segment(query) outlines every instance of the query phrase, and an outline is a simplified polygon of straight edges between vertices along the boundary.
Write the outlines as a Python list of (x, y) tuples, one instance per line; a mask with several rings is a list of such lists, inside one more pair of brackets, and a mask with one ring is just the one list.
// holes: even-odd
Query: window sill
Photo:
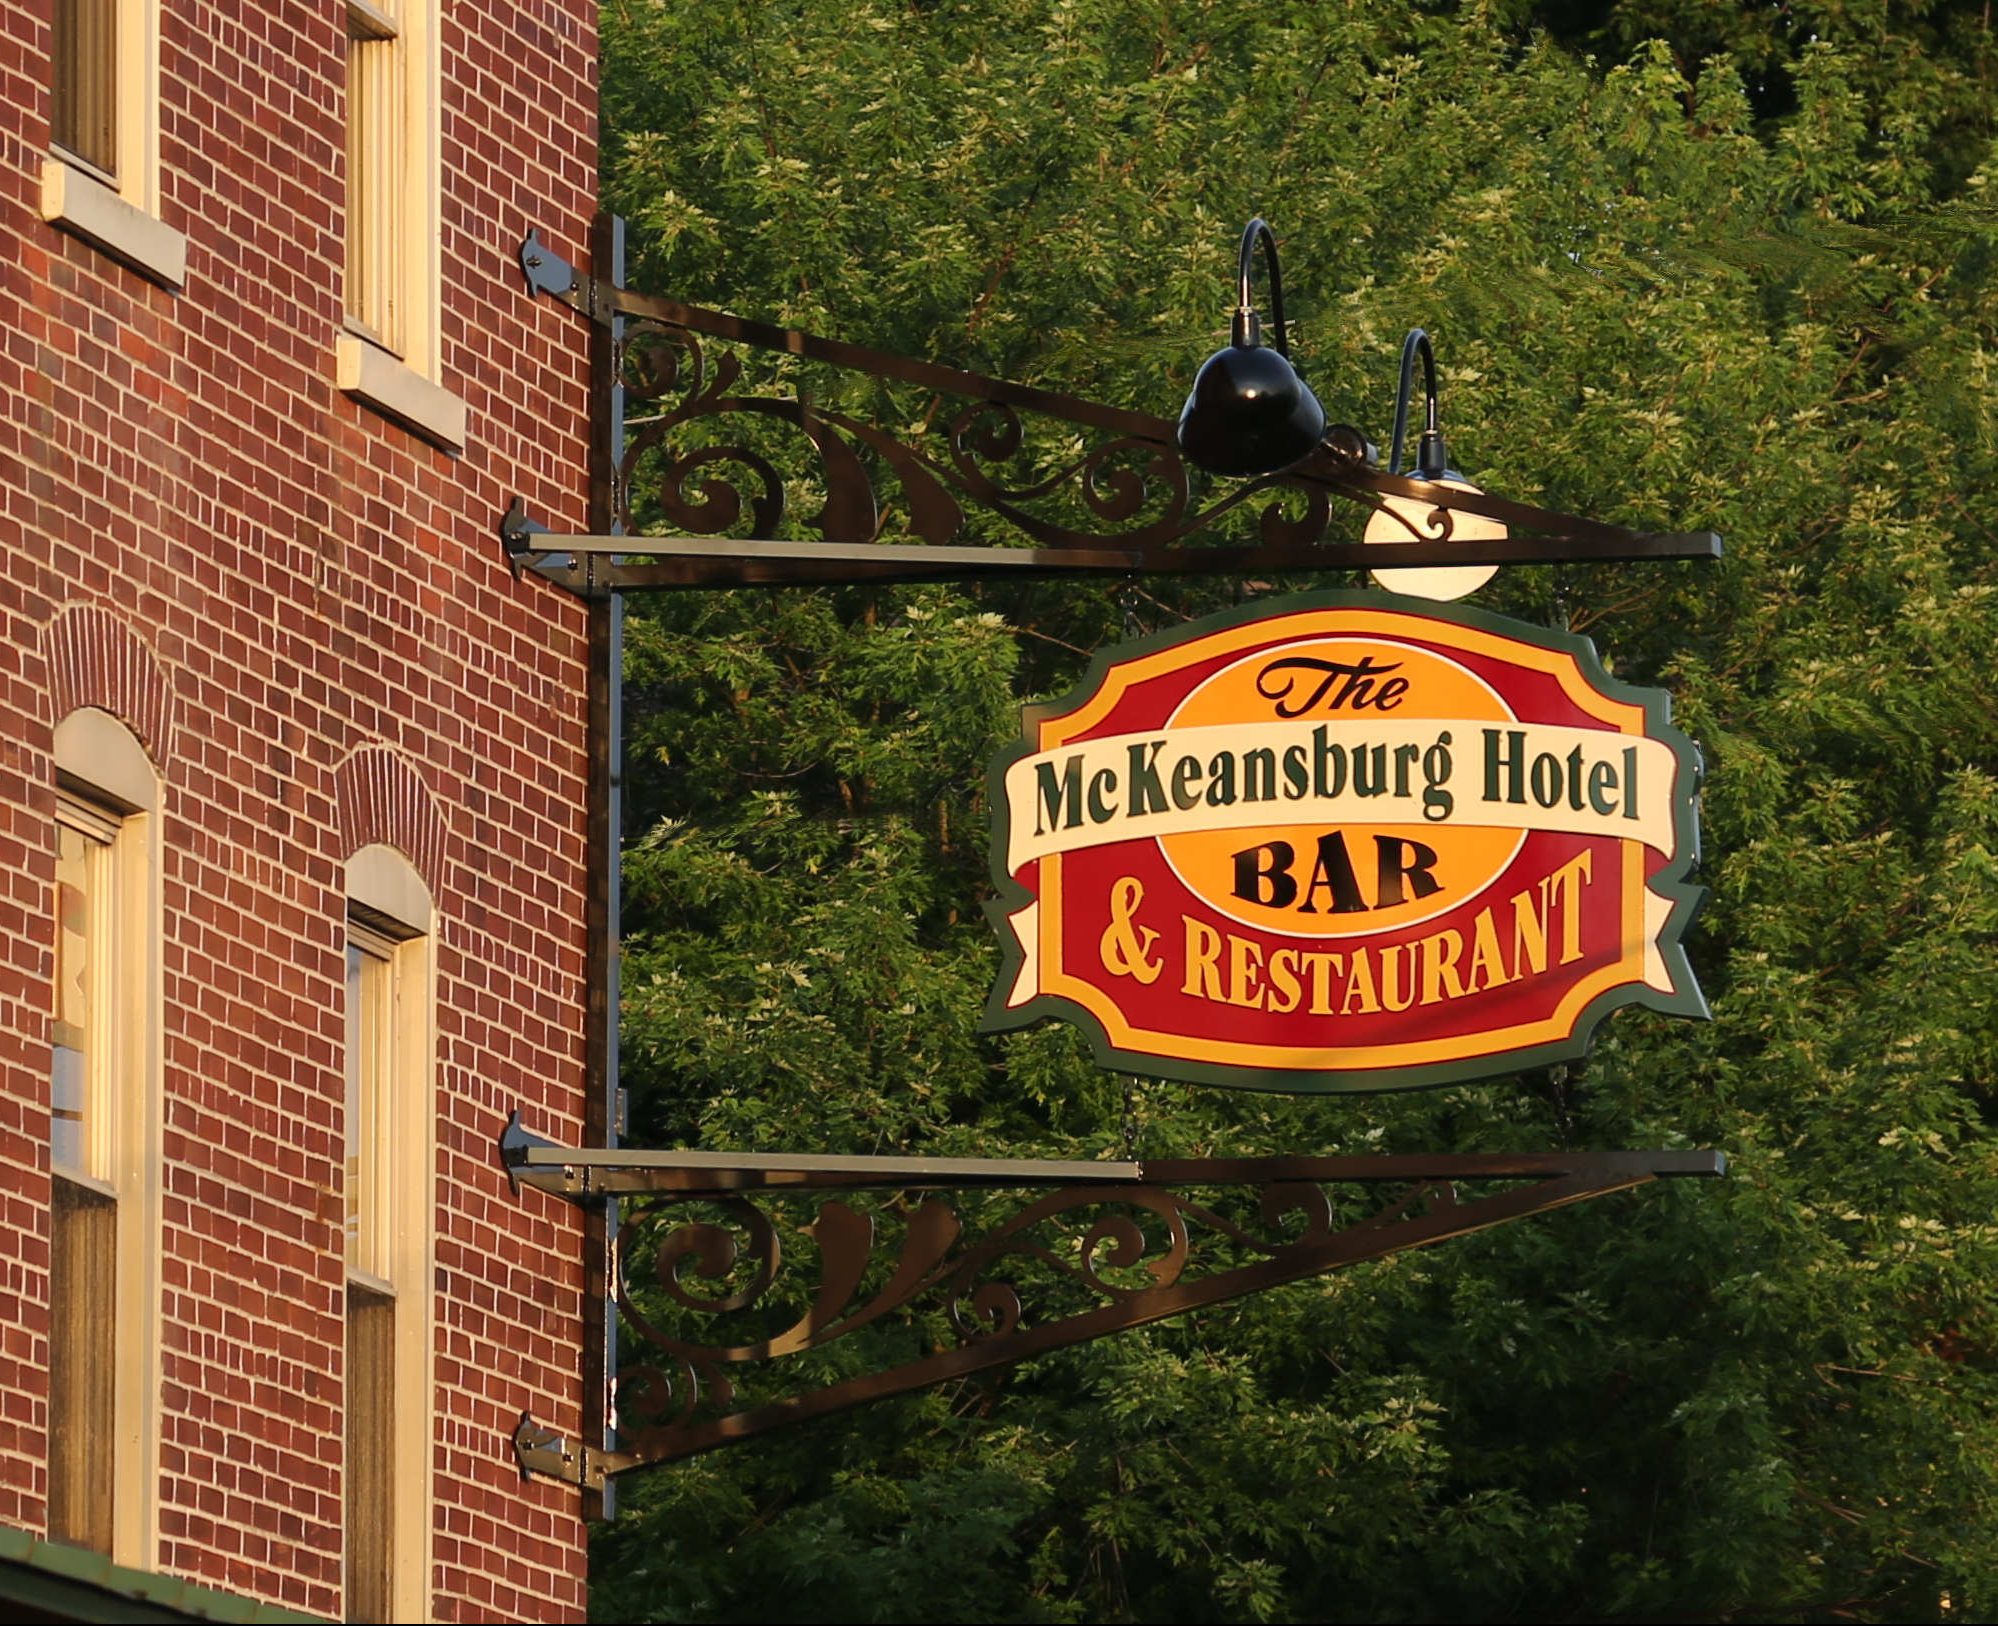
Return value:
[(336, 342), (336, 383), (343, 391), (451, 452), (462, 451), (466, 441), (466, 409), (462, 400), (371, 343), (352, 334), (342, 334)]
[(45, 220), (88, 241), (151, 280), (171, 290), (179, 290), (185, 282), (186, 236), (128, 201), (106, 185), (59, 159), (49, 158), (43, 161), (41, 176), (41, 214)]
[(116, 1206), (119, 1196), (117, 1188), (108, 1181), (59, 1165), (52, 1165), (51, 1171), (52, 1179), (66, 1190), (72, 1202), (87, 1207)]

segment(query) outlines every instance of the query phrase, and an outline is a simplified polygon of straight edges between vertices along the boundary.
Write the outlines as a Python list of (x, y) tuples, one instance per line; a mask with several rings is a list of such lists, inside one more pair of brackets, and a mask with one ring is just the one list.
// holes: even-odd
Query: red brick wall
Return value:
[(161, 1569), (322, 1614), (339, 1614), (343, 1311), (341, 1167), (343, 860), (366, 840), (403, 844), (436, 893), (439, 994), (434, 1602), (440, 1618), (577, 1618), (583, 1609), (583, 1531), (573, 1488), (519, 1481), (507, 1442), (520, 1412), (577, 1429), (580, 1229), (571, 1209), (532, 1191), (515, 1198), (494, 1162), (493, 1140), (516, 1104), (544, 1135), (579, 1136), (583, 1085), (583, 623), (574, 600), (504, 569), (492, 527), (515, 492), (557, 528), (582, 525), (586, 371), (580, 318), (526, 294), (512, 255), (529, 226), (580, 262), (594, 199), (595, 0), (455, 0), (442, 6), (444, 382), (469, 408), (469, 445), (447, 456), (334, 389), (343, 206), (344, 6), (337, 0), (263, 6), (162, 0), (161, 216), (188, 237), (186, 287), (170, 294), (39, 219), (52, 0), (0, 0), (0, 786), (0, 1522), (40, 1532), (46, 1495), (48, 1105), (54, 724), (69, 706), (96, 703), (125, 717), (154, 755), (163, 782), (165, 1024)]

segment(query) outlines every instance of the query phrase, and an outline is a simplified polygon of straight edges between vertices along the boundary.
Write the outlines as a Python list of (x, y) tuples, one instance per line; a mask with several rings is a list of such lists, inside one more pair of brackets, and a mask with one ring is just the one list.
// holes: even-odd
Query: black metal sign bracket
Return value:
[[(1668, 1151), (1178, 1159), (1092, 1162), (775, 1155), (563, 1148), (526, 1135), (515, 1116), (500, 1151), (515, 1178), (575, 1202), (620, 1201), (610, 1290), (626, 1328), (650, 1347), (650, 1361), (620, 1370), (613, 1409), (614, 1446), (593, 1449), (523, 1416), (513, 1440), (521, 1470), (598, 1489), (621, 1474), (744, 1440), (846, 1407), (939, 1384), (1178, 1314), (1661, 1179), (1723, 1175), (1726, 1159), (1713, 1151)], [(776, 1365), (885, 1319), (928, 1314), (922, 1351), (851, 1377), (782, 1394)], [(966, 1222), (962, 1196), (978, 1191), (1023, 1193), (1024, 1203)], [(800, 1237), (815, 1260), (804, 1283), (786, 1276), (785, 1237)], [(755, 1311), (782, 1302), (809, 1307), (775, 1331)], [(779, 1215), (786, 1197), (804, 1198), (810, 1219)], [(848, 1199), (862, 1191), (886, 1195), (860, 1207)]]
[[(519, 253), (529, 290), (561, 300), (603, 328), (612, 352), (605, 382), (619, 402), (639, 407), (619, 436), (607, 482), (609, 525), (595, 534), (551, 534), (516, 499), (499, 528), (508, 561), (587, 597), (611, 591), (978, 580), (991, 578), (1235, 573), (1718, 558), (1722, 543), (1714, 533), (1646, 533), (1377, 468), (1365, 436), (1339, 425), (1304, 464), (1267, 477), (1215, 482), (1181, 456), (1172, 420), (643, 294), (580, 273), (531, 232)], [(808, 363), (904, 390), (911, 411), (897, 415), (884, 400), (864, 415), (811, 400)], [(769, 452), (772, 435), (792, 436), (810, 471), (796, 480), (819, 506), (802, 522), (819, 540), (779, 539), (794, 483)], [(1363, 520), (1387, 514), (1393, 544), (1327, 541), (1336, 502)], [(643, 487), (670, 530), (634, 535), (631, 494)], [(1452, 539), (1459, 515), (1500, 524), (1508, 533), (1495, 539)], [(1253, 517), (1254, 536), (1224, 539)]]
[[(620, 220), (600, 218), (584, 276), (531, 232), (518, 257), (530, 293), (558, 299), (593, 322), (589, 531), (552, 534), (516, 498), (496, 528), (508, 563), (589, 600), (591, 773), (588, 1148), (558, 1147), (510, 1121), (498, 1151), (515, 1190), (526, 1184), (583, 1206), (586, 1318), (578, 1439), (523, 1417), (512, 1437), (521, 1471), (581, 1485), (586, 1516), (610, 1517), (616, 1477), (870, 1400), (931, 1386), (1162, 1318), (1663, 1178), (1723, 1174), (1717, 1152), (1624, 1152), (1092, 1162), (835, 1157), (626, 1150), (617, 1145), (622, 593), (633, 590), (977, 580), (996, 577), (1200, 574), (1718, 558), (1717, 535), (1644, 533), (1380, 470), (1364, 435), (1337, 426), (1304, 464), (1256, 479), (1215, 482), (1182, 458), (1170, 420), (627, 291)], [(942, 1334), (855, 1377), (781, 1391), (771, 1365), (906, 1312)], [(802, 1315), (777, 1333), (737, 1325), (792, 1295), (772, 1209), (798, 1198), (814, 1210), (800, 1228), (817, 1271)], [(816, 404), (801, 381), (814, 365), (874, 381), (867, 412)], [(1337, 503), (1366, 522), (1385, 515), (1392, 545), (1327, 540)], [(800, 523), (819, 540), (780, 539), (794, 485), (817, 505)], [(620, 1323), (652, 1348), (651, 1364), (619, 1367)], [(1460, 514), (1505, 527), (1498, 540), (1452, 539)], [(640, 485), (665, 532), (630, 535)], [(688, 1317), (732, 1323), (710, 1335), (681, 1328)], [(797, 457), (775, 458), (772, 437), (791, 437)], [(856, 1208), (852, 1192), (887, 1194)]]

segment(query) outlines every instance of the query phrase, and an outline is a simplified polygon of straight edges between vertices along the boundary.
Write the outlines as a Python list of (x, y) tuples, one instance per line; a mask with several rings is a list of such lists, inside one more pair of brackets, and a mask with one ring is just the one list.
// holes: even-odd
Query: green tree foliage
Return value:
[(1785, 0), (1772, 4), (1730, 4), (1696, 0), (1551, 0), (1518, 8), (1518, 20), (1542, 26), (1557, 40), (1619, 60), (1638, 46), (1657, 39), (1669, 47), (1675, 65), (1690, 79), (1702, 62), (1721, 54), (1737, 69), (1758, 119), (1781, 121), (1799, 106), (1796, 62), (1815, 43), (1833, 44), (1846, 54), (1848, 75), (1883, 124), (1905, 120), (1922, 130), (1925, 143), (1956, 185), (1978, 163), (1988, 129), (1994, 63), (1989, 9), (1984, 0)]
[[(1299, 353), (1333, 416), (1384, 427), (1399, 336), (1417, 322), (1436, 334), (1454, 461), (1503, 493), (1644, 528), (1720, 530), (1722, 563), (1504, 571), (1478, 601), (1589, 633), (1620, 676), (1666, 686), (1707, 757), (1708, 908), (1690, 943), (1715, 1020), (1615, 1016), (1586, 1064), (1419, 1095), (1306, 1102), (1141, 1081), (1129, 1102), (1148, 1153), (1706, 1146), (1734, 1160), (1727, 1181), (1655, 1187), (1383, 1262), (635, 1477), (595, 1552), (597, 1611), (613, 1619), (1964, 1618), (1998, 1611), (1998, 622), (1991, 396), (1998, 295), (1986, 36), (1980, 6), (1856, 0), (1819, 6), (1270, 4), (1261, 0), (605, 0), (606, 198), (633, 221), (639, 287), (1165, 414), (1223, 333), (1236, 232), (1257, 211), (1281, 234)], [(1292, 582), (1148, 585), (1126, 605), (1094, 586), (695, 594), (634, 606), (626, 1022), (638, 1139), (717, 1148), (1101, 1157), (1123, 1145), (1125, 1095), (1066, 1027), (992, 1040), (974, 1031), (997, 956), (986, 922), (984, 767), (1026, 700), (1063, 691), (1130, 610), (1147, 629)], [(919, 396), (832, 377), (818, 399), (916, 430), (936, 409)], [(810, 489), (814, 463), (773, 429), (761, 443)]]

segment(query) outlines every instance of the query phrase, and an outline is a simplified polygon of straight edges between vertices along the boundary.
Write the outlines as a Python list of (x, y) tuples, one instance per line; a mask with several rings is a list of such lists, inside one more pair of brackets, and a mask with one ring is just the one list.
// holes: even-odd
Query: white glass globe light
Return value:
[[(1504, 539), (1510, 533), (1502, 521), (1460, 511), (1437, 517), (1434, 505), (1418, 498), (1390, 497), (1383, 499), (1386, 511), (1374, 512), (1362, 537), (1365, 544), (1394, 544), (1433, 540), (1484, 541)], [(1483, 585), (1497, 572), (1494, 564), (1462, 566), (1374, 567), (1369, 572), (1374, 583), (1388, 591), (1440, 601), (1460, 599)], [(1479, 495), (1480, 488), (1448, 471), (1441, 479), (1430, 483), (1437, 487)]]

